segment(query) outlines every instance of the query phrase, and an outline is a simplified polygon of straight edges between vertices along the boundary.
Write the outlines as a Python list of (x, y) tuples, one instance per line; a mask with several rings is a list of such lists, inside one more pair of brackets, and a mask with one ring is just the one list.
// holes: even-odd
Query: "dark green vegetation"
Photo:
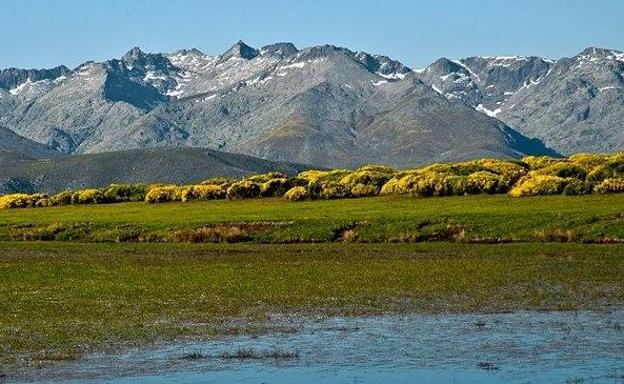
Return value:
[(624, 194), (595, 194), (587, 196), (547, 196), (516, 199), (503, 195), (485, 195), (423, 199), (395, 196), (354, 199), (310, 201), (291, 203), (279, 198), (236, 200), (195, 201), (191, 203), (147, 204), (142, 202), (105, 205), (77, 205), (0, 211), (0, 240), (48, 240), (100, 242), (251, 242), (278, 243), (311, 242), (404, 242), (437, 241), (496, 243), (505, 242), (560, 241), (611, 243), (624, 241)]
[[(4, 152), (0, 141), (0, 193), (12, 193), (21, 192), (25, 193), (42, 192), (51, 194), (61, 192), (67, 189), (92, 188), (104, 187), (112, 183), (191, 183), (199, 179), (217, 176), (242, 177), (258, 173), (264, 173), (277, 170), (291, 175), (308, 168), (303, 165), (259, 159), (254, 157), (217, 151), (203, 148), (184, 148), (176, 147), (141, 149), (102, 153), (70, 156), (48, 151), (38, 157), (39, 153), (23, 152), (27, 155), (15, 151)], [(0, 135), (8, 135), (0, 126)], [(53, 157), (41, 160), (40, 156)]]
[(263, 331), (289, 325), (267, 323), (267, 313), (335, 314), (358, 315), (384, 312), (499, 311), (526, 309), (561, 309), (596, 308), (606, 304), (619, 304), (624, 300), (624, 245), (538, 244), (350, 244), (238, 245), (154, 244), (4, 243), (0, 248), (0, 360), (9, 367), (76, 358), (89, 351), (194, 337), (209, 337), (216, 334)]
[(308, 170), (292, 176), (279, 172), (252, 175), (242, 179), (212, 178), (195, 185), (140, 185), (114, 184), (104, 188), (67, 191), (51, 196), (44, 194), (16, 194), (0, 196), (0, 208), (44, 207), (75, 204), (106, 204), (144, 200), (150, 203), (163, 203), (176, 201), (211, 200), (226, 199), (233, 200), (266, 197), (283, 197), (291, 201), (369, 197), (384, 195), (402, 195), (422, 197), (459, 196), (483, 194), (508, 194), (513, 197), (520, 197), (544, 195), (585, 195), (593, 193), (606, 194), (624, 192), (624, 152), (611, 155), (579, 154), (564, 159), (558, 158), (529, 156), (519, 160), (501, 160), (487, 159), (445, 164), (434, 164), (421, 168), (406, 170), (398, 170), (382, 165), (366, 165), (354, 170)]

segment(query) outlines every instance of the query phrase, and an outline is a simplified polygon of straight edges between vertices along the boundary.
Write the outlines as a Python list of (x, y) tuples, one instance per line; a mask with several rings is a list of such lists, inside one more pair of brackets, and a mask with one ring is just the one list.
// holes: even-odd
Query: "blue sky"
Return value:
[(10, 67), (39, 68), (63, 64), (73, 67), (88, 59), (103, 60), (120, 56), (134, 45), (148, 51), (163, 52), (195, 47), (209, 54), (219, 54), (239, 39), (257, 47), (277, 41), (291, 41), (300, 47), (328, 43), (393, 57), (414, 68), (422, 67), (442, 56), (456, 58), (474, 55), (496, 55), (531, 54), (554, 58), (574, 55), (587, 46), (597, 46), (624, 50), (624, 1), (618, 0), (455, 0), (384, 0), (289, 0), (175, 0), (0, 0), (0, 68)]

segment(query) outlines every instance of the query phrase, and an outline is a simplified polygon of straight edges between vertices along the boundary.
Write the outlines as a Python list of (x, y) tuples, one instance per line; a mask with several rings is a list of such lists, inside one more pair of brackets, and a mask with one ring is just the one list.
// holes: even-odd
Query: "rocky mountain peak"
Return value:
[(609, 56), (614, 54), (615, 53), (622, 53), (614, 50), (597, 47), (587, 47), (581, 52), (580, 52), (578, 56)]
[(129, 70), (136, 70), (141, 72), (146, 71), (165, 71), (173, 69), (173, 66), (166, 56), (156, 53), (146, 53), (138, 47), (135, 47), (122, 56), (121, 61)]
[(222, 60), (224, 61), (233, 57), (243, 58), (249, 60), (250, 60), (258, 56), (260, 53), (258, 50), (248, 45), (241, 40), (240, 40), (226, 51), (222, 56)]
[(297, 53), (298, 51), (297, 47), (293, 44), (289, 42), (281, 42), (279, 43), (272, 44), (264, 46), (260, 50), (261, 55), (273, 55), (278, 56), (284, 58), (291, 56)]
[(438, 72), (442, 74), (446, 74), (456, 72), (461, 72), (466, 71), (464, 67), (458, 63), (454, 61), (450, 60), (446, 58), (440, 58), (428, 67), (429, 70)]
[(193, 48), (189, 49), (181, 49), (174, 52), (174, 55), (181, 55), (200, 56), (205, 56), (205, 54), (203, 52), (196, 48)]
[(135, 46), (127, 52), (122, 56), (122, 61), (125, 61), (124, 62), (137, 60), (145, 56), (145, 53), (137, 46)]

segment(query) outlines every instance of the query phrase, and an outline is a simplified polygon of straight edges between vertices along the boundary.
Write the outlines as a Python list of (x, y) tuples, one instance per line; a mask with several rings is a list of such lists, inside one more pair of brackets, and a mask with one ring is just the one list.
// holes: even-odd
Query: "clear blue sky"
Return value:
[(300, 47), (328, 43), (393, 57), (414, 68), (422, 67), (442, 56), (456, 58), (472, 55), (495, 55), (532, 54), (554, 58), (574, 55), (587, 46), (598, 46), (624, 50), (624, 0), (430, 0), (426, 1), (406, 0), (168, 0), (0, 0), (0, 68), (13, 66), (38, 68), (64, 64), (73, 67), (88, 59), (103, 60), (120, 56), (132, 46), (139, 46), (146, 51), (165, 52), (195, 47), (209, 54), (219, 54), (239, 39), (258, 47), (272, 42), (291, 41)]

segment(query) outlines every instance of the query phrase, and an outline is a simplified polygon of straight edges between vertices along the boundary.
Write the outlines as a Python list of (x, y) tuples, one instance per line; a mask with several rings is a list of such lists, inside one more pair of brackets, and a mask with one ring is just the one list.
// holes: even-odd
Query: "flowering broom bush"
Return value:
[(513, 197), (519, 197), (543, 195), (550, 195), (561, 194), (567, 184), (568, 184), (576, 179), (563, 178), (556, 176), (535, 174), (523, 177), (509, 192), (509, 195)]
[(603, 181), (603, 182), (595, 186), (595, 191), (599, 193), (619, 193), (624, 192), (624, 179), (620, 178), (616, 179), (617, 178), (610, 178)]
[(247, 180), (243, 180), (238, 182), (233, 183), (227, 190), (226, 195), (227, 199), (233, 200), (238, 199), (254, 198), (260, 196), (261, 188), (259, 183)]
[(307, 188), (300, 186), (296, 186), (287, 191), (284, 197), (288, 200), (293, 201), (300, 201), (305, 200), (309, 198), (309, 194)]

